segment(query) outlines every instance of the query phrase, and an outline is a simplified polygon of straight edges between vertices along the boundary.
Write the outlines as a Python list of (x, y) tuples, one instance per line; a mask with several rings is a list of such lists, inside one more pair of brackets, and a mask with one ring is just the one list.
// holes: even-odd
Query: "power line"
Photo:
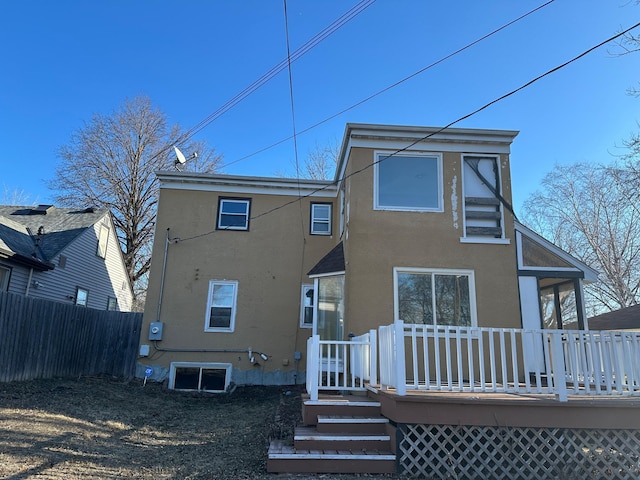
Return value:
[[(523, 19), (554, 2), (556, 0), (550, 0), (545, 3), (537, 7), (492, 31), (486, 34), (430, 64), (396, 82), (342, 110), (302, 130), (298, 132), (299, 136), (353, 109), (396, 87), (453, 57), (496, 34)], [(225, 164), (220, 168), (224, 168), (264, 152), (273, 148), (294, 138), (294, 136), (289, 136), (270, 145), (238, 159)]]
[[(416, 140), (384, 157), (369, 164), (325, 186), (316, 189), (311, 192), (278, 206), (250, 218), (252, 220), (263, 217), (288, 206), (303, 199), (308, 198), (367, 170), (382, 161), (407, 150), (413, 146), (431, 137), (440, 133), (458, 123), (478, 113), (503, 100), (528, 87), (549, 75), (558, 71), (599, 48), (626, 34), (632, 30), (640, 26), (640, 22), (632, 26), (588, 49), (567, 61), (551, 69), (503, 95), (489, 102), (467, 114), (428, 134)], [(176, 241), (186, 241), (210, 235), (217, 231), (213, 231), (207, 232), (183, 239), (176, 239)]]
[(163, 153), (173, 145), (187, 140), (205, 128), (252, 94), (268, 82), (292, 63), (299, 59), (357, 16), (363, 12), (375, 2), (375, 0), (362, 0), (317, 34), (303, 45), (290, 54), (243, 90), (237, 94), (220, 107), (182, 134), (169, 145), (152, 157), (155, 158)]

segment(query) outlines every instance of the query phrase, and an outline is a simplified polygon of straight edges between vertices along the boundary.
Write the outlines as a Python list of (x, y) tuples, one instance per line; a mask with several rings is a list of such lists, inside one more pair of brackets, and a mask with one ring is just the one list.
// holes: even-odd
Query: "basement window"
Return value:
[(169, 384), (169, 389), (185, 391), (225, 392), (230, 384), (232, 368), (232, 365), (227, 363), (205, 363), (183, 362), (172, 362), (170, 367)]

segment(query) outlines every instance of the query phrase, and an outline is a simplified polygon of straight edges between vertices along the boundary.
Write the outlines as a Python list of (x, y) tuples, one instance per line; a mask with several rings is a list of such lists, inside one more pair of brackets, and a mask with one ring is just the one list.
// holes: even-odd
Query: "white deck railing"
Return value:
[(380, 349), (380, 384), (382, 388), (395, 388), (398, 395), (404, 395), (407, 389), (447, 391), (555, 394), (560, 401), (567, 401), (567, 394), (584, 395), (640, 395), (640, 332), (600, 332), (561, 330), (537, 330), (482, 328), (470, 328), (406, 324), (398, 320), (392, 325), (379, 327)]
[(353, 338), (349, 341), (321, 341), (318, 335), (314, 335), (307, 340), (307, 360), (306, 387), (312, 401), (317, 400), (319, 390), (350, 391), (365, 391), (366, 383), (377, 384), (377, 331), (372, 329), (369, 333)]

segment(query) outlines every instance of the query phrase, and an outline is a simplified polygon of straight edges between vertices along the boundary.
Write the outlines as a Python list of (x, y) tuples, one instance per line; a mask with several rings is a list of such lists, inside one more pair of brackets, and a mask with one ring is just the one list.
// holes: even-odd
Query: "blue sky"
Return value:
[[(47, 203), (53, 200), (45, 182), (53, 177), (58, 148), (95, 113), (110, 114), (127, 99), (144, 94), (174, 122), (188, 130), (287, 57), (283, 0), (221, 1), (190, 0), (24, 1), (3, 3), (0, 39), (0, 141), (2, 147), (0, 189), (21, 192), (33, 203)], [(341, 140), (346, 122), (442, 126), (458, 119), (640, 21), (640, 6), (629, 0), (556, 0), (530, 16), (378, 97), (298, 137), (298, 152), (301, 160), (314, 145)], [(510, 0), (441, 2), (410, 0), (378, 0), (292, 65), (296, 128), (300, 132), (419, 70), (539, 6), (546, 1)], [(640, 54), (615, 56), (615, 44), (602, 48), (455, 126), (459, 127), (519, 130), (510, 156), (516, 212), (555, 164), (610, 161), (614, 153), (622, 153), (621, 142), (640, 127), (639, 99), (628, 96), (625, 91), (640, 81)], [(267, 176), (293, 170), (295, 154), (292, 140), (241, 161), (236, 161), (292, 135), (292, 122), (288, 73), (283, 72), (196, 135), (225, 156), (225, 173)], [(359, 1), (288, 0), (289, 42), (293, 52)]]

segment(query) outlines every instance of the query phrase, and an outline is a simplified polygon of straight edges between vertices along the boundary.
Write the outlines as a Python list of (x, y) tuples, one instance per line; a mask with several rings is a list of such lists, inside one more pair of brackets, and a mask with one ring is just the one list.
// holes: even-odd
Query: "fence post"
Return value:
[(554, 332), (550, 332), (551, 338), (551, 361), (552, 371), (550, 376), (553, 380), (554, 389), (558, 400), (562, 402), (568, 401), (566, 382), (566, 377), (563, 346), (562, 333), (561, 331), (556, 331)]
[(402, 320), (396, 320), (394, 323), (394, 346), (392, 355), (395, 372), (395, 384), (397, 395), (402, 396), (406, 396), (406, 372), (405, 359), (404, 336), (404, 324)]
[(306, 382), (306, 387), (312, 401), (317, 401), (319, 396), (318, 380), (319, 378), (319, 335), (312, 335), (307, 342), (307, 359)]

